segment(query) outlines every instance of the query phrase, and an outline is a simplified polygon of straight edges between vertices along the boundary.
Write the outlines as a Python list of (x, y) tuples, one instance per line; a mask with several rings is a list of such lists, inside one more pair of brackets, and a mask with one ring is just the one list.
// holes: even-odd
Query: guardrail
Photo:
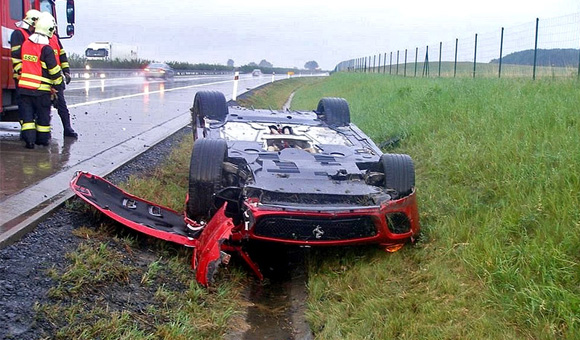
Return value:
[[(93, 69), (71, 68), (71, 77), (74, 79), (96, 79), (111, 78), (132, 77), (143, 76), (143, 70), (139, 69)], [(174, 70), (176, 76), (205, 75), (233, 75), (233, 71), (192, 70)]]

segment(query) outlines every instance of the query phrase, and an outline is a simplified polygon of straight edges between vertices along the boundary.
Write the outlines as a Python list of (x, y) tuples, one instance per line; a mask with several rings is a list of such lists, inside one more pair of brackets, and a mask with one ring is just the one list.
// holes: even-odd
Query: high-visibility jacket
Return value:
[(22, 27), (17, 27), (13, 32), (10, 37), (11, 51), (11, 55), (13, 66), (13, 76), (15, 79), (19, 79), (19, 75), (22, 67), (21, 52), (22, 43), (27, 40), (31, 33), (28, 29), (20, 28)]
[(69, 64), (67, 55), (60, 41), (60, 40), (56, 34), (53, 34), (49, 41), (49, 44), (54, 51), (54, 52), (58, 65), (60, 65), (63, 71), (63, 72), (68, 73), (69, 71), (70, 66)]
[(33, 94), (38, 91), (50, 91), (52, 85), (57, 85), (62, 83), (61, 68), (57, 63), (53, 50), (49, 45), (39, 44), (33, 42), (28, 39), (22, 45), (21, 51), (22, 61), (22, 71), (20, 80), (18, 83), (18, 87), (23, 90), (21, 94)]

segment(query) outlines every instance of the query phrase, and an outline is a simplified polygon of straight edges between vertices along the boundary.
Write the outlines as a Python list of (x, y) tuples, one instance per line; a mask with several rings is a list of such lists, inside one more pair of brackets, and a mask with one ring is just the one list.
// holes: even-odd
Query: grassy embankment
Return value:
[[(459, 62), (455, 65), (453, 62), (445, 61), (441, 61), (441, 68), (439, 71), (439, 63), (433, 61), (428, 63), (418, 62), (415, 64), (414, 60), (406, 62), (408, 64), (401, 63), (397, 66), (397, 64), (371, 68), (368, 72), (377, 73), (385, 73), (395, 75), (410, 77), (437, 77), (439, 76), (449, 78), (473, 78), (474, 66), (472, 62)], [(536, 78), (573, 78), (578, 76), (578, 67), (536, 66)], [(504, 64), (502, 66), (501, 78), (524, 78), (531, 79), (533, 75), (533, 66), (527, 65)], [(499, 75), (499, 63), (476, 63), (475, 74), (476, 78), (497, 78)]]
[[(231, 265), (219, 272), (216, 284), (209, 290), (198, 285), (190, 268), (191, 250), (131, 232), (108, 219), (96, 214), (94, 224), (99, 226), (78, 226), (74, 233), (83, 240), (76, 250), (67, 255), (68, 262), (52, 269), (49, 274), (58, 284), (49, 291), (50, 302), (37, 306), (40, 320), (45, 320), (53, 324), (58, 331), (52, 337), (60, 339), (221, 339), (233, 328), (242, 327), (245, 304), (242, 295), (248, 279), (254, 279), (243, 267)], [(187, 135), (159, 167), (146, 174), (140, 173), (133, 176), (125, 183), (119, 185), (127, 191), (178, 211), (182, 211), (188, 186), (189, 160), (193, 141), (191, 135)], [(264, 96), (278, 101), (272, 107), (281, 108), (291, 92), (302, 85), (318, 83), (320, 78), (303, 78), (278, 83), (258, 91)], [(77, 200), (70, 204), (68, 208), (91, 214), (92, 209)], [(240, 100), (244, 105), (251, 106), (255, 102)]]
[(405, 79), (379, 75), (337, 74), (320, 85), (303, 88), (296, 93), (292, 106), (299, 109), (314, 108), (320, 97), (327, 96), (345, 97), (349, 102), (353, 121), (378, 143), (393, 137), (403, 138), (400, 146), (391, 152), (410, 154), (416, 162), (418, 195), (423, 236), (418, 244), (388, 255), (378, 250), (321, 251), (311, 260), (309, 286), (310, 293), (308, 317), (318, 339), (384, 339), (397, 338), (420, 339), (575, 339), (580, 338), (580, 208), (580, 85), (575, 80), (547, 81), (480, 79)]
[[(353, 120), (378, 143), (393, 137), (403, 138), (400, 147), (389, 152), (409, 153), (416, 161), (418, 193), (423, 234), (420, 242), (391, 255), (372, 247), (348, 249), (325, 249), (313, 252), (310, 263), (308, 318), (318, 339), (388, 339), (392, 338), (427, 339), (550, 339), (555, 338), (574, 339), (580, 337), (580, 287), (579, 250), (580, 238), (580, 155), (578, 83), (571, 81), (532, 81), (484, 79), (406, 79), (380, 75), (338, 74), (318, 83), (302, 87), (294, 96), (293, 108), (312, 110), (322, 96), (344, 97), (350, 102)], [(187, 268), (189, 253), (166, 251), (160, 244), (155, 251), (159, 257), (148, 269), (138, 268), (137, 282), (127, 280), (127, 268), (102, 269), (122, 273), (94, 283), (85, 275), (62, 285), (52, 294), (70, 296), (65, 301), (73, 307), (58, 312), (69, 316), (68, 323), (77, 327), (62, 337), (107, 330), (105, 338), (156, 338), (164, 336), (202, 338), (201, 333), (216, 338), (226, 329), (240, 307), (239, 293), (241, 280), (237, 274), (223, 271), (216, 291), (200, 291)], [(158, 282), (160, 305), (150, 304), (147, 314), (134, 315), (116, 311), (95, 311), (101, 320), (95, 324), (83, 298), (70, 299), (72, 286), (86, 284), (91, 287)], [(164, 173), (156, 172), (148, 179), (134, 179), (125, 187), (134, 193), (181, 210), (185, 193), (191, 139), (174, 156)], [(108, 237), (105, 241), (87, 232), (87, 239), (97, 244), (90, 249), (113, 248), (126, 259), (130, 257), (118, 248), (134, 247), (132, 243)], [(282, 102), (265, 102), (263, 107), (280, 107), (293, 88), (278, 88)], [(169, 275), (178, 277), (182, 290), (170, 290), (163, 285)], [(183, 296), (195, 297), (187, 300), (187, 308), (181, 306)], [(81, 261), (76, 261), (67, 269), (72, 273)], [(159, 268), (184, 271), (169, 274)], [(78, 254), (88, 252), (80, 246)], [(113, 257), (110, 262), (121, 262)]]

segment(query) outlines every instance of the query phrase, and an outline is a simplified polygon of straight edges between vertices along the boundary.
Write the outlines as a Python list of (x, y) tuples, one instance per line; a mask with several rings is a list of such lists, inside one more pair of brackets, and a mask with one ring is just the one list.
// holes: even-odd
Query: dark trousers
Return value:
[[(20, 108), (19, 106), (20, 119), (22, 122), (22, 136), (25, 142), (28, 143), (47, 144), (51, 137), (50, 130), (50, 122), (51, 118), (50, 114), (51, 106), (50, 93), (48, 93), (37, 96), (26, 95), (21, 93), (20, 96)], [(31, 128), (32, 124), (34, 124), (35, 128)]]
[(64, 85), (56, 87), (57, 91), (57, 111), (62, 123), (64, 129), (66, 130), (71, 128), (70, 115), (64, 95), (65, 86)]

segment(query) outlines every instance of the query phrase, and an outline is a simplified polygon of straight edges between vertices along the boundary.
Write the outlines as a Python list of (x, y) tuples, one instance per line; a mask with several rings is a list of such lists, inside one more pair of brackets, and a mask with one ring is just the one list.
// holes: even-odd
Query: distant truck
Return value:
[(86, 59), (90, 61), (92, 60), (111, 61), (116, 59), (123, 60), (132, 60), (138, 58), (138, 47), (135, 45), (131, 45), (119, 43), (109, 42), (93, 42), (88, 45), (85, 51), (85, 55)]

